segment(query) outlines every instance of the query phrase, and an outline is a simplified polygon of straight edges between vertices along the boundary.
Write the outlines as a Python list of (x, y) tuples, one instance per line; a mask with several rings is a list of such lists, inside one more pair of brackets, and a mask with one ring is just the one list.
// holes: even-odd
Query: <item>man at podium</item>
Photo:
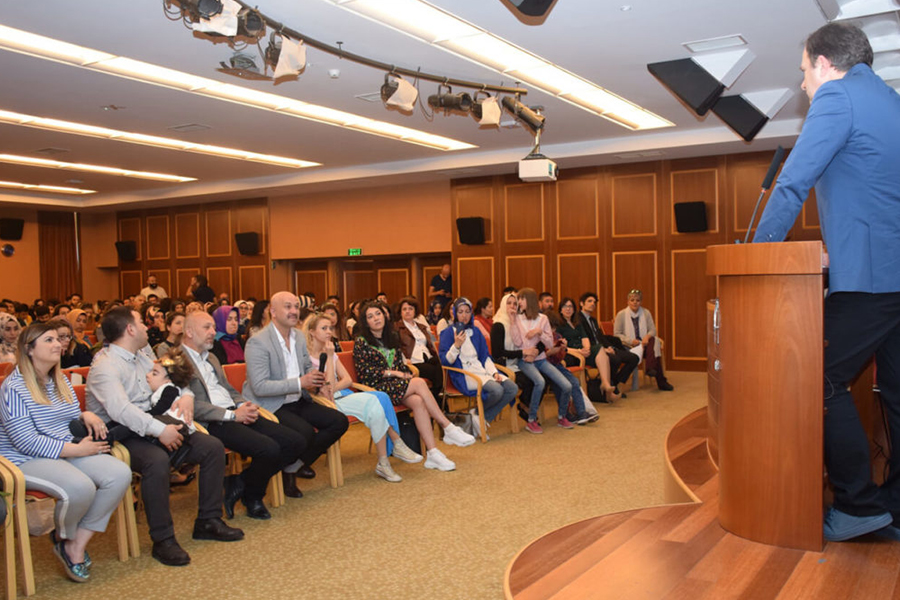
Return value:
[[(827, 342), (824, 352), (824, 459), (834, 491), (834, 504), (825, 515), (824, 536), (829, 541), (842, 541), (888, 527), (884, 532), (897, 538), (900, 532), (900, 448), (900, 363), (900, 95), (872, 71), (873, 51), (865, 34), (857, 27), (843, 23), (828, 23), (807, 38), (802, 56), (803, 88), (812, 102), (800, 135), (766, 207), (753, 242), (782, 241), (798, 215), (811, 187), (815, 185), (822, 234), (830, 259), (829, 294), (824, 303), (824, 333)], [(890, 458), (890, 475), (880, 488), (872, 481), (867, 437), (847, 386), (874, 354), (877, 362), (877, 379), (889, 420), (889, 433), (896, 447)]]

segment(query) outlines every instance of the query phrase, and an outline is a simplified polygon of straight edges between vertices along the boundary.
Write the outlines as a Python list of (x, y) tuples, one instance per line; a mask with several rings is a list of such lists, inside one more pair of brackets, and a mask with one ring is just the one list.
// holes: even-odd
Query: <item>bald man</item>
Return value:
[(323, 453), (345, 433), (349, 425), (347, 417), (339, 411), (314, 403), (309, 395), (326, 381), (324, 375), (312, 367), (304, 337), (297, 328), (301, 305), (300, 298), (289, 292), (278, 292), (271, 299), (269, 308), (271, 315), (271, 323), (248, 340), (245, 350), (247, 369), (243, 392), (243, 397), (274, 413), (282, 424), (300, 434), (306, 442), (306, 448), (300, 456), (300, 462), (284, 470), (285, 493), (297, 497), (302, 495), (296, 485), (296, 476), (310, 479), (316, 476), (311, 466)]
[(238, 499), (244, 503), (248, 517), (264, 520), (271, 517), (263, 502), (269, 480), (281, 470), (296, 462), (306, 449), (307, 441), (294, 430), (259, 416), (258, 405), (246, 400), (230, 384), (218, 359), (210, 353), (216, 334), (215, 322), (209, 314), (197, 310), (185, 318), (181, 348), (194, 364), (194, 373), (189, 386), (194, 395), (194, 419), (206, 427), (209, 434), (221, 440), (226, 447), (252, 459), (250, 465), (239, 474), (226, 478), (224, 504), (226, 515), (229, 519), (234, 518), (234, 507)]

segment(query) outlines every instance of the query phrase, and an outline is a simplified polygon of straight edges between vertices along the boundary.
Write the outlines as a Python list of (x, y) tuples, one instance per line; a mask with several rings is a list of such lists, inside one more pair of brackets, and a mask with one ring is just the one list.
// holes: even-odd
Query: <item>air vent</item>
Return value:
[(52, 147), (46, 147), (48, 148), (43, 148), (36, 151), (37, 154), (42, 154), (48, 156), (54, 156), (70, 152), (70, 150), (68, 149)]
[(187, 133), (206, 130), (210, 129), (212, 127), (205, 125), (201, 124), (189, 123), (190, 124), (185, 124), (168, 127), (169, 130), (181, 133)]

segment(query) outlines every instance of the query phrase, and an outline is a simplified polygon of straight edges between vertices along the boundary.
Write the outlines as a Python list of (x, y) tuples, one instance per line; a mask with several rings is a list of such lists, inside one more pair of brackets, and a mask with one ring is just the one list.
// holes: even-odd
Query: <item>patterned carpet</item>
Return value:
[(202, 598), (424, 599), (501, 599), (503, 572), (514, 555), (531, 540), (565, 524), (601, 514), (662, 503), (663, 441), (671, 426), (689, 412), (706, 404), (706, 378), (704, 373), (671, 373), (676, 392), (662, 394), (648, 384), (615, 405), (597, 405), (602, 418), (596, 423), (569, 431), (555, 427), (555, 419), (544, 419), (545, 434), (510, 434), (507, 420), (493, 424), (491, 441), (466, 448), (440, 446), (458, 467), (456, 472), (438, 472), (394, 461), (395, 469), (405, 480), (393, 485), (374, 476), (375, 456), (367, 454), (367, 429), (354, 424), (342, 442), (345, 487), (330, 489), (324, 459), (317, 466), (320, 476), (302, 486), (305, 496), (273, 511), (273, 519), (264, 523), (246, 518), (239, 503), (233, 524), (244, 529), (246, 540), (229, 544), (193, 541), (190, 536), (196, 505), (196, 485), (180, 488), (171, 497), (179, 541), (193, 558), (190, 567), (166, 568), (150, 557), (150, 542), (144, 518), (138, 515), (142, 557), (122, 564), (117, 560), (112, 523), (108, 534), (96, 536), (90, 547), (94, 563), (91, 583), (80, 585), (68, 581), (52, 554), (48, 538), (32, 538), (37, 584), (35, 599)]

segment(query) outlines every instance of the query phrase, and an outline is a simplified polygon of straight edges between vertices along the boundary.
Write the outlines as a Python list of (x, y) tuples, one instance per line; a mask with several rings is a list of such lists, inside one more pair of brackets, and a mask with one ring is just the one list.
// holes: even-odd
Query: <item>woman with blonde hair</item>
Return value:
[[(43, 492), (57, 499), (55, 512), (56, 530), (53, 550), (71, 580), (83, 583), (89, 579), (91, 562), (85, 548), (95, 532), (105, 532), (109, 519), (131, 482), (131, 469), (122, 462), (108, 455), (107, 428), (100, 418), (88, 411), (82, 412), (72, 387), (60, 368), (59, 359), (62, 350), (55, 323), (36, 323), (27, 327), (19, 337), (17, 346), (18, 366), (0, 388), (0, 453), (24, 473), (28, 488)], [(77, 441), (70, 431), (70, 422), (80, 419), (89, 435)]]

